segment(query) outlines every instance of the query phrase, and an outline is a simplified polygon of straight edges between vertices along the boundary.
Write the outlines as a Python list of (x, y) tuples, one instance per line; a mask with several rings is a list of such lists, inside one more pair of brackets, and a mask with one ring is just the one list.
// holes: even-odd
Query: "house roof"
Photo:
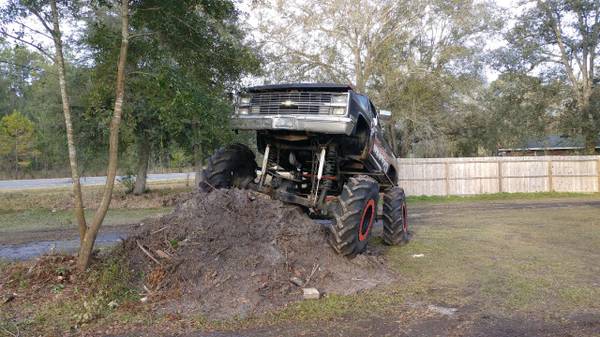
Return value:
[[(522, 151), (545, 150), (579, 150), (584, 149), (585, 141), (583, 136), (570, 137), (562, 135), (551, 135), (544, 138), (538, 139), (531, 139), (519, 146), (512, 148), (501, 148), (497, 151)], [(600, 137), (595, 147), (600, 149)]]

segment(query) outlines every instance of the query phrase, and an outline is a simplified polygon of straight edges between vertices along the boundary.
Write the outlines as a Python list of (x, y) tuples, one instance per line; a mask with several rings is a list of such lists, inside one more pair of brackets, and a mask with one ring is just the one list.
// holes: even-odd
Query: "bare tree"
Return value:
[(420, 6), (418, 1), (399, 1), (341, 0), (325, 1), (312, 0), (306, 1), (267, 2), (260, 5), (263, 13), (258, 26), (261, 41), (271, 61), (268, 65), (270, 73), (275, 75), (277, 80), (325, 80), (353, 84), (357, 90), (364, 92), (377, 67), (377, 61), (385, 45), (391, 42), (406, 39), (407, 28), (416, 18), (414, 7)]
[(52, 23), (52, 28), (47, 24), (41, 13), (32, 7), (30, 7), (31, 12), (37, 17), (51, 36), (54, 44), (55, 51), (54, 60), (58, 71), (59, 83), (66, 129), (69, 159), (73, 184), (74, 202), (75, 206), (74, 211), (78, 223), (80, 239), (82, 241), (86, 231), (87, 227), (84, 210), (77, 157), (77, 152), (74, 139), (70, 105), (68, 91), (67, 87), (62, 38), (59, 22), (59, 17), (56, 0), (50, 0)]
[(100, 205), (96, 211), (93, 219), (84, 236), (80, 246), (78, 258), (78, 266), (80, 270), (85, 269), (89, 263), (95, 240), (111, 202), (113, 189), (117, 171), (118, 158), (119, 130), (122, 117), (125, 88), (125, 70), (129, 41), (129, 9), (128, 0), (121, 0), (121, 42), (117, 73), (116, 82), (116, 89), (114, 110), (110, 126), (109, 145), (109, 155), (107, 171), (107, 179)]
[[(4, 26), (0, 31), (3, 36), (36, 49), (46, 56), (54, 59), (58, 72), (59, 83), (67, 134), (68, 147), (75, 202), (75, 215), (78, 221), (80, 238), (80, 247), (78, 257), (78, 268), (82, 271), (86, 269), (89, 263), (96, 237), (108, 210), (112, 196), (117, 169), (118, 159), (118, 142), (124, 99), (125, 73), (129, 36), (128, 29), (129, 9), (128, 0), (121, 0), (121, 43), (116, 82), (116, 97), (113, 115), (110, 126), (109, 145), (109, 158), (107, 168), (107, 178), (101, 202), (90, 224), (87, 224), (85, 216), (80, 181), (76, 147), (73, 132), (72, 118), (66, 79), (66, 74), (63, 50), (63, 41), (60, 26), (60, 18), (64, 13), (58, 8), (56, 0), (42, 1), (25, 1), (13, 0), (3, 10), (3, 21), (15, 24), (22, 29), (14, 33)], [(33, 35), (51, 38), (54, 46), (54, 56), (43, 44), (36, 42), (35, 38), (27, 38)], [(44, 28), (45, 32), (32, 28), (22, 21), (28, 14), (33, 15)], [(79, 9), (72, 3), (69, 9), (75, 12)]]
[[(71, 170), (73, 185), (74, 202), (75, 206), (74, 211), (78, 224), (80, 236), (82, 239), (87, 227), (84, 211), (76, 149), (73, 133), (72, 117), (66, 78), (62, 36), (59, 23), (59, 11), (55, 0), (36, 2), (38, 1), (25, 1), (11, 0), (2, 10), (1, 15), (4, 25), (0, 26), (0, 34), (8, 39), (35, 49), (44, 56), (53, 60), (57, 69), (64, 118), (67, 136), (68, 154)], [(43, 29), (43, 31), (33, 27), (27, 19), (33, 16)], [(43, 43), (44, 39), (50, 40), (54, 47), (54, 51), (48, 46)], [(71, 13), (77, 10), (75, 5), (71, 7)], [(9, 28), (12, 24), (13, 28)]]

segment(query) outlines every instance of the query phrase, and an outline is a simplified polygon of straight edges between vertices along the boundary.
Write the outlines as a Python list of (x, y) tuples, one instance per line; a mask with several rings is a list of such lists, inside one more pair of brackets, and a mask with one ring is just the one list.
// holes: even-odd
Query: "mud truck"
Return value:
[[(256, 190), (288, 203), (299, 205), (314, 217), (331, 219), (328, 241), (334, 250), (340, 254), (352, 257), (364, 251), (375, 219), (383, 218), (383, 241), (388, 244), (400, 244), (409, 240), (405, 194), (397, 184), (397, 174), (396, 159), (390, 147), (384, 138), (381, 120), (389, 116), (389, 112), (378, 110), (367, 96), (354, 91), (351, 86), (334, 84), (283, 84), (249, 87), (238, 95), (235, 110), (230, 122), (235, 130), (256, 130), (256, 146), (261, 158), (258, 166), (255, 154), (247, 145), (233, 144), (219, 150), (209, 159), (201, 174), (199, 188), (204, 191), (233, 187)], [(378, 207), (380, 195), (383, 195), (383, 207)]]

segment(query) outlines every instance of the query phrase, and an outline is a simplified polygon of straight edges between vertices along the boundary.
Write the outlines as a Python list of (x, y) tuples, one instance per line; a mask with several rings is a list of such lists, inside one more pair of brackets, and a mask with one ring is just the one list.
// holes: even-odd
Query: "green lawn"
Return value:
[(407, 196), (407, 201), (413, 203), (430, 202), (434, 203), (455, 202), (467, 202), (490, 201), (508, 201), (531, 200), (564, 199), (584, 198), (585, 199), (600, 199), (600, 193), (582, 193), (560, 192), (540, 192), (538, 193), (495, 193), (475, 195), (457, 196), (459, 195), (443, 196)]

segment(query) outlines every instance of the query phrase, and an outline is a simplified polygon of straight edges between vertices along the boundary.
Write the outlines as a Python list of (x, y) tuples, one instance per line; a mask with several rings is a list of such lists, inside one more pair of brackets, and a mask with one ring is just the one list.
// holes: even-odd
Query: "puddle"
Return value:
[[(5, 260), (14, 261), (31, 259), (52, 251), (62, 253), (72, 253), (76, 252), (79, 246), (79, 239), (74, 239), (70, 240), (38, 241), (15, 245), (0, 245), (0, 259)], [(127, 236), (126, 234), (117, 232), (100, 233), (96, 240), (95, 248), (114, 246)]]
[[(70, 240), (57, 240), (39, 241), (13, 245), (4, 245), (0, 244), (0, 260), (17, 261), (31, 259), (52, 251), (60, 253), (72, 253), (76, 252), (79, 246), (79, 239), (72, 239)], [(95, 248), (104, 248), (114, 246), (127, 236), (127, 233), (113, 232), (107, 233), (100, 233), (96, 239)], [(316, 222), (325, 227), (331, 226), (331, 220), (317, 220)], [(374, 234), (377, 234), (382, 226), (381, 221), (377, 221), (374, 225)]]

